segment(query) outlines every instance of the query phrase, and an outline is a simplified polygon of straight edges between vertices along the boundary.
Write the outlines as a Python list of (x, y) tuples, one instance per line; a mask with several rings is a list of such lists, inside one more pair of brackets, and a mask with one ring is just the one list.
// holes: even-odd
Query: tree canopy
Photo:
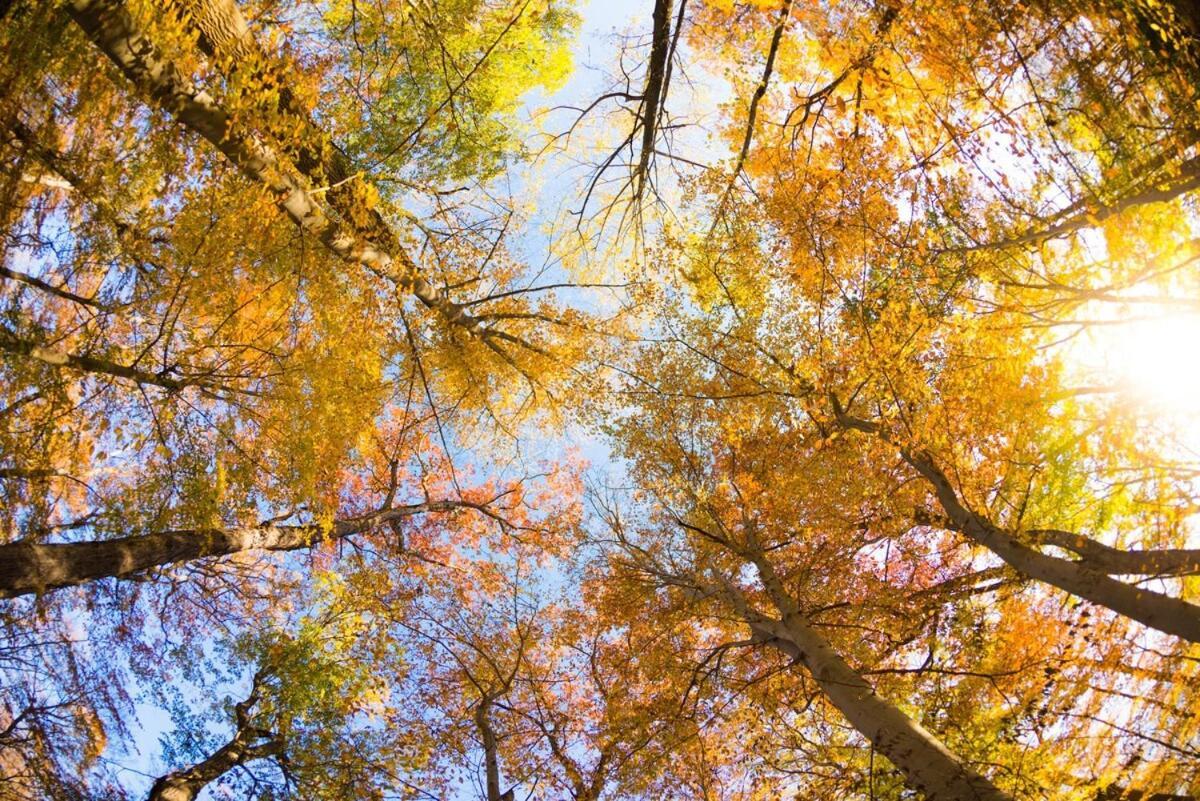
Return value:
[(817, 0), (630, 0), (615, 5), (552, 0), (0, 0), (0, 801), (108, 799), (729, 799), (1183, 801), (1200, 795), (1200, 5), (1188, 0)]

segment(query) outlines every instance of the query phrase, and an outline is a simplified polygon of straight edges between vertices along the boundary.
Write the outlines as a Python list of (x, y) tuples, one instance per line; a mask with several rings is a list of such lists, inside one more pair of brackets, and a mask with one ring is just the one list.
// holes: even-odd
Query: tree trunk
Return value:
[(1095, 226), (1110, 218), (1134, 208), (1154, 203), (1169, 202), (1200, 187), (1200, 160), (1190, 159), (1181, 165), (1181, 173), (1172, 180), (1160, 185), (1150, 187), (1121, 198), (1111, 203), (1099, 205), (1092, 209), (1073, 214), (1053, 225), (1004, 240), (966, 248), (962, 250), (1001, 249), (1017, 246), (1038, 244), (1054, 238)]
[(634, 176), (636, 182), (635, 195), (639, 199), (649, 178), (649, 170), (651, 155), (654, 149), (661, 104), (665, 101), (665, 77), (668, 70), (669, 48), (671, 36), (671, 16), (672, 0), (655, 0), (653, 15), (653, 29), (647, 77), (642, 97), (640, 114), (642, 129), (642, 138), (638, 164)]
[(479, 732), (484, 753), (486, 794), (487, 801), (500, 801), (501, 797), (499, 769), (497, 749), (498, 745), (497, 739), (488, 717), (493, 699), (491, 695), (485, 694), (476, 707), (475, 714), (475, 721)]
[(1200, 642), (1200, 607), (1182, 600), (1115, 580), (1099, 570), (1090, 569), (1087, 564), (1044, 554), (1021, 543), (1014, 537), (968, 509), (961, 503), (949, 480), (929, 455), (904, 452), (904, 457), (932, 486), (943, 509), (955, 526), (971, 539), (990, 550), (1023, 575), (1042, 581), (1140, 622), (1149, 627), (1195, 642)]
[(241, 741), (241, 733), (204, 760), (186, 769), (162, 776), (154, 782), (147, 801), (194, 801), (206, 786), (230, 770), (250, 760), (269, 756), (272, 752), (269, 747), (250, 745)]
[(67, 5), (68, 14), (134, 85), (179, 122), (217, 147), (243, 174), (267, 188), (277, 199), (278, 206), (304, 231), (311, 235), (342, 260), (363, 266), (392, 280), (450, 323), (482, 336), (488, 333), (481, 322), (419, 275), (415, 264), (402, 249), (393, 255), (328, 217), (301, 181), (286, 173), (271, 150), (248, 129), (238, 127), (211, 95), (196, 86), (175, 64), (164, 59), (152, 42), (137, 29), (122, 0), (72, 0)]
[(170, 0), (188, 24), (197, 31), (199, 48), (215, 62), (227, 78), (237, 75), (243, 85), (261, 85), (275, 88), (268, 116), (290, 116), (291, 120), (275, 127), (284, 133), (276, 138), (277, 144), (312, 185), (328, 187), (325, 197), (343, 220), (353, 221), (367, 238), (386, 251), (400, 253), (403, 261), (408, 261), (394, 232), (377, 209), (370, 206), (354, 177), (353, 167), (328, 133), (318, 125), (290, 87), (290, 75), (260, 47), (235, 0)]
[[(1047, 555), (1025, 545), (1012, 535), (963, 505), (949, 480), (928, 452), (913, 453), (900, 447), (901, 456), (931, 485), (938, 500), (954, 529), (991, 551), (1024, 576), (1045, 582), (1076, 596), (1108, 608), (1152, 628), (1195, 642), (1200, 642), (1200, 606), (1153, 591), (1133, 586), (1110, 578), (1105, 567), (1091, 568), (1088, 564), (1087, 543), (1076, 541), (1071, 549), (1081, 554), (1085, 561), (1079, 562)], [(862, 431), (892, 442), (877, 423), (849, 416), (835, 399), (834, 411), (839, 424), (846, 428)], [(1104, 549), (1092, 549), (1094, 554), (1100, 554)]]
[[(168, 5), (173, 5), (186, 14), (200, 33), (200, 47), (209, 57), (217, 55), (230, 62), (261, 59), (264, 54), (257, 44), (247, 21), (240, 11), (235, 0), (168, 0)], [(280, 93), (287, 93), (289, 99), (283, 100), (283, 105), (291, 105), (294, 96), (286, 85), (280, 85)]]
[(966, 765), (934, 736), (892, 704), (879, 696), (863, 676), (846, 662), (811, 624), (794, 597), (787, 590), (752, 529), (747, 529), (747, 541), (743, 555), (755, 565), (768, 596), (781, 614), (779, 621), (756, 612), (736, 588), (726, 581), (728, 596), (757, 636), (804, 665), (829, 699), (859, 732), (903, 773), (908, 786), (923, 793), (929, 801), (1004, 801), (1008, 796)]
[(446, 501), (397, 507), (361, 518), (339, 521), (327, 533), (317, 526), (272, 526), (178, 530), (157, 532), (108, 540), (53, 544), (18, 542), (0, 545), (0, 598), (8, 598), (86, 583), (100, 578), (125, 576), (148, 570), (208, 557), (219, 557), (252, 550), (287, 551), (307, 548), (324, 538), (338, 539), (366, 531), (376, 526), (418, 514), (474, 507), (465, 503)]
[(1079, 556), (1084, 566), (1093, 570), (1115, 575), (1165, 575), (1176, 576), (1200, 574), (1200, 549), (1170, 548), (1166, 549), (1126, 550), (1111, 547), (1078, 533), (1058, 530), (1032, 530), (1027, 534), (1041, 544), (1056, 546), (1073, 552)]
[(889, 702), (879, 697), (869, 683), (843, 659), (817, 631), (800, 615), (788, 615), (781, 621), (753, 616), (747, 621), (755, 633), (783, 653), (803, 664), (832, 703), (862, 735), (903, 773), (908, 786), (922, 793), (930, 801), (1005, 801), (1010, 798), (987, 779), (969, 768), (933, 735)]
[(18, 338), (0, 325), (0, 351), (33, 359), (55, 367), (62, 367), (82, 372), (122, 379), (141, 385), (155, 386), (174, 392), (193, 386), (205, 387), (214, 390), (224, 388), (214, 383), (197, 379), (171, 378), (166, 373), (154, 373), (94, 356), (73, 354), (53, 347), (48, 347)]
[(172, 772), (157, 779), (152, 786), (147, 801), (193, 801), (211, 783), (230, 770), (249, 761), (275, 756), (282, 752), (283, 745), (280, 739), (271, 732), (256, 728), (251, 717), (251, 709), (257, 703), (260, 684), (265, 672), (261, 671), (255, 675), (252, 690), (248, 697), (235, 706), (237, 728), (233, 737), (216, 751), (201, 761), (187, 768)]

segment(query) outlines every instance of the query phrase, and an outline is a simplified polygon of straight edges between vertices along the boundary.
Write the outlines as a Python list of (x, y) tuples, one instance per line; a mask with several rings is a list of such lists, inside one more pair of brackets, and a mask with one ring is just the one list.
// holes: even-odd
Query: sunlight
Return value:
[(1067, 359), (1089, 385), (1114, 388), (1148, 420), (1175, 432), (1179, 445), (1188, 451), (1200, 452), (1200, 313), (1150, 306), (1136, 316), (1125, 309), (1123, 313), (1114, 315), (1111, 309), (1098, 309), (1087, 317), (1104, 322), (1090, 326), (1067, 351)]
[(1110, 374), (1122, 384), (1127, 392), (1149, 406), (1166, 414), (1189, 416), (1200, 415), (1200, 314), (1173, 313), (1153, 318), (1140, 319), (1123, 325), (1108, 326), (1099, 338)]

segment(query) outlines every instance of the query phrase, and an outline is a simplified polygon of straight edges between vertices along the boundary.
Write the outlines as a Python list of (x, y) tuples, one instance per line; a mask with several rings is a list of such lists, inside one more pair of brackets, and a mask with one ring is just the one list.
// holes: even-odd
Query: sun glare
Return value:
[(1104, 352), (1108, 368), (1130, 393), (1163, 412), (1188, 415), (1200, 414), (1200, 314), (1171, 314), (1153, 318), (1141, 319), (1111, 327), (1105, 338), (1109, 340)]
[(1156, 310), (1136, 316), (1124, 315), (1088, 329), (1070, 360), (1104, 386), (1115, 386), (1128, 401), (1137, 405), (1147, 418), (1177, 428), (1186, 447), (1200, 450), (1200, 313)]

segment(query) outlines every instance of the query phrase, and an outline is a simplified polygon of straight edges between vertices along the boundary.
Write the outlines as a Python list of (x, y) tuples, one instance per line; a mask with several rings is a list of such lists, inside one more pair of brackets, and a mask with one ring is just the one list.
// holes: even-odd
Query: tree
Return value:
[[(477, 411), (503, 434), (520, 417), (552, 411), (587, 325), (584, 316), (553, 309), (552, 290), (525, 281), (501, 239), (459, 229), (448, 244), (432, 243), (438, 264), (458, 273), (426, 279), (382, 209), (398, 214), (399, 193), (383, 198), (311, 115), (311, 81), (327, 76), (303, 74), (258, 45), (235, 4), (149, 15), (134, 3), (75, 3), (67, 12), (149, 99), (207, 142), (171, 153), (181, 141), (175, 125), (153, 127), (146, 157), (117, 158), (125, 143), (103, 137), (109, 112), (134, 117), (144, 112), (124, 96), (122, 81), (100, 87), (75, 113), (80, 124), (97, 123), (92, 161), (78, 135), (65, 152), (52, 126), (28, 125), (16, 114), (8, 123), (23, 171), (27, 162), (62, 181), (8, 206), (15, 214), (27, 200), (32, 250), (19, 243), (22, 258), (44, 259), (51, 276), (59, 242), (84, 266), (69, 280), (95, 284), (93, 300), (29, 273), (7, 270), (20, 288), (0, 342), (12, 374), (9, 430), (27, 432), (10, 442), (4, 484), (34, 515), (19, 515), (25, 536), (14, 547), (28, 579), (18, 593), (64, 582), (36, 572), (31, 555), (77, 553), (92, 565), (71, 570), (66, 583), (239, 549), (230, 514), (233, 506), (310, 510), (309, 520), (268, 547), (298, 548), (318, 530), (336, 529), (339, 472), (380, 415), (421, 404), (444, 432), (443, 415)], [(409, 109), (439, 127), (442, 113), (470, 114), (480, 140), (465, 138), (450, 155), (444, 175), (429, 171), (425, 180), (489, 178), (497, 161), (517, 148), (487, 116), (509, 119), (516, 96), (493, 86), (495, 68), (526, 70), (529, 53), (554, 53), (571, 15), (524, 6), (511, 11), (487, 6), (485, 30), (454, 40), (456, 60), (475, 53), (478, 68), (433, 107)], [(88, 49), (40, 49), (67, 29), (61, 12), (36, 3), (13, 10), (12, 41), (32, 37), (9, 62), (12, 99), (28, 97), (26, 116), (55, 102), (54, 94), (21, 73), (29, 65), (87, 76)], [(127, 489), (158, 481), (176, 498), (172, 535), (134, 515), (111, 522), (121, 543), (96, 539), (75, 549), (43, 548), (40, 541), (61, 527), (79, 528), (132, 501)], [(432, 329), (389, 300), (389, 284), (433, 310), (450, 330)], [(122, 209), (105, 200), (107, 186), (129, 180), (145, 188), (146, 196)], [(435, 43), (377, 29), (378, 47), (429, 48)], [(194, 155), (201, 167), (193, 187), (171, 186), (171, 172)], [(211, 90), (187, 74), (203, 59), (224, 72)], [(236, 30), (241, 49), (256, 54), (233, 67), (220, 30)], [(460, 302), (449, 300), (442, 286), (491, 286), (490, 290)], [(157, 551), (117, 568), (112, 555), (134, 547)], [(559, 68), (553, 59), (537, 61), (536, 80), (552, 83)], [(272, 191), (288, 194), (280, 207), (299, 229), (269, 214)], [(98, 437), (77, 434), (91, 413), (102, 419)], [(305, 245), (309, 236), (332, 247), (333, 263)], [(486, 225), (436, 212), (430, 220), (468, 227)], [(346, 258), (369, 268), (364, 276), (331, 266)], [(259, 187), (223, 170), (211, 147)], [(139, 456), (118, 466), (105, 458), (116, 451)], [(117, 478), (97, 487), (96, 473)], [(70, 518), (63, 504), (85, 512)], [(281, 96), (271, 89), (290, 78)]]
[(215, 667), (218, 675), (241, 666), (252, 672), (249, 691), (243, 699), (222, 705), (232, 712), (233, 734), (209, 747), (214, 738), (202, 728), (211, 716), (192, 714), (180, 694), (170, 700), (176, 716), (192, 727), (164, 738), (171, 761), (196, 760), (156, 778), (149, 792), (150, 801), (189, 801), (217, 783), (266, 797), (300, 791), (307, 798), (379, 798), (394, 780), (418, 767), (426, 754), (417, 735), (392, 731), (388, 725), (397, 715), (391, 705), (404, 702), (397, 692), (405, 680), (404, 656), (368, 616), (346, 602), (336, 577), (327, 576), (324, 593), (309, 599), (313, 608), (292, 624), (272, 630), (251, 632), (239, 641), (226, 645)]
[[(1149, 321), (1190, 326), (1197, 303), (1200, 39), (1190, 1), (957, 2), (656, 0), (616, 28), (581, 6), (584, 36), (563, 0), (296, 2), (292, 0), (15, 0), (0, 8), (0, 797), (18, 799), (141, 796), (576, 798), (1170, 799), (1200, 792), (1200, 718), (1194, 714), (1200, 615), (1194, 420), (1100, 358), (1106, 330), (1136, 338)], [(173, 721), (146, 776), (144, 725), (158, 707)], [(609, 69), (593, 93), (572, 60)], [(576, 441), (599, 460), (586, 474)]]

